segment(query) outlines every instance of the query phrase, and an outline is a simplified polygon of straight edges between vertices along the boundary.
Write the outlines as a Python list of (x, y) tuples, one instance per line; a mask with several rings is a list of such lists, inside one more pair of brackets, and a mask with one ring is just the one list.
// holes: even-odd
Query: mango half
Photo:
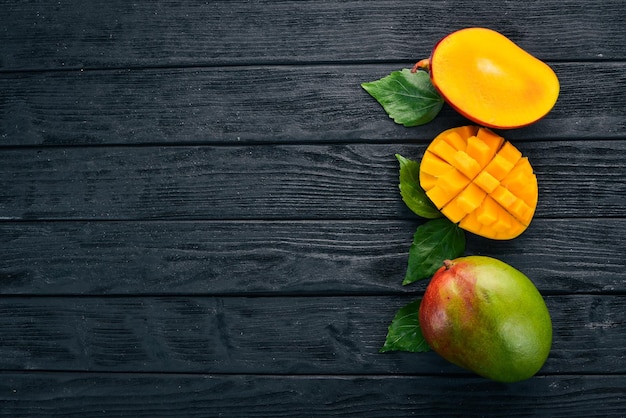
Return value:
[(446, 130), (437, 136), (427, 148), (420, 164), (419, 181), (426, 194), (442, 214), (465, 230), (491, 239), (504, 240), (515, 238), (527, 229), (534, 215), (538, 199), (538, 182), (527, 157), (523, 157), (520, 151), (509, 142), (489, 129), (475, 126), (463, 126)]
[(474, 122), (483, 126), (501, 129), (511, 129), (529, 125), (544, 117), (554, 106), (558, 98), (560, 87), (558, 78), (549, 66), (527, 52), (503, 35), (490, 29), (473, 27), (460, 30), (452, 33), (440, 40), (435, 46), (429, 59), (417, 63), (413, 70), (422, 69), (429, 71), (432, 83), (447, 103), (464, 116)]

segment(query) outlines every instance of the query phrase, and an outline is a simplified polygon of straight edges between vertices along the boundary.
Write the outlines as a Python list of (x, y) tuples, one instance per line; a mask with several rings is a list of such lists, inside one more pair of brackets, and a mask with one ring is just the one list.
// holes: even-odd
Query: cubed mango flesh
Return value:
[(538, 189), (536, 177), (529, 162), (515, 146), (490, 130), (473, 126), (463, 126), (445, 131), (436, 137), (428, 147), (420, 164), (420, 183), (427, 195), (440, 211), (453, 222), (470, 232), (489, 238), (501, 240), (512, 239), (519, 235), (529, 226), (536, 208), (538, 197)]

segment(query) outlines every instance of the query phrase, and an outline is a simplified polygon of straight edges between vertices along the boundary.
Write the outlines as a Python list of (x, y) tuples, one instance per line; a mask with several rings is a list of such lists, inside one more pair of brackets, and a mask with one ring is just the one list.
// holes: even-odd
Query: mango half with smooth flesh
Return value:
[(487, 128), (480, 128), (476, 126), (464, 126), (447, 130), (438, 135), (427, 148), (420, 164), (419, 181), (426, 194), (442, 214), (465, 230), (491, 239), (504, 240), (515, 238), (527, 229), (534, 215), (538, 199), (538, 186), (536, 177), (527, 157), (523, 157), (520, 151), (510, 143)]
[(432, 83), (446, 101), (462, 115), (480, 125), (493, 128), (508, 129), (526, 126), (545, 116), (554, 106), (558, 98), (560, 87), (558, 78), (550, 67), (521, 48), (502, 34), (486, 28), (467, 28), (452, 33), (441, 40), (435, 46), (429, 59), (421, 61), (415, 66), (429, 71)]

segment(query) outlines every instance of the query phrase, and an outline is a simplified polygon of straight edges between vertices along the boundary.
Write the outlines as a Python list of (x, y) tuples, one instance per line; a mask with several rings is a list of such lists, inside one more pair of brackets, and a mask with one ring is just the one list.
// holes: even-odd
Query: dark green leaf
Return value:
[(420, 125), (430, 122), (440, 111), (444, 102), (442, 98), (433, 86), (428, 73), (424, 71), (417, 71), (413, 73), (410, 69), (403, 69), (392, 73), (385, 77), (373, 82), (363, 83), (362, 87), (381, 104), (390, 117), (397, 123), (408, 127)]
[(408, 304), (398, 311), (388, 328), (388, 333), (384, 344), (380, 351), (381, 353), (391, 351), (425, 352), (431, 350), (423, 336), (420, 327), (418, 313), (421, 300), (417, 300)]
[(465, 235), (463, 230), (446, 218), (431, 220), (417, 228), (409, 252), (408, 266), (404, 280), (402, 285), (406, 285), (417, 281), (431, 277), (443, 264), (443, 260), (456, 258), (462, 255), (465, 250)]
[(409, 208), (416, 214), (421, 217), (429, 219), (439, 218), (443, 215), (430, 200), (420, 185), (419, 180), (419, 163), (408, 159), (396, 153), (396, 157), (400, 164), (399, 186), (402, 199)]

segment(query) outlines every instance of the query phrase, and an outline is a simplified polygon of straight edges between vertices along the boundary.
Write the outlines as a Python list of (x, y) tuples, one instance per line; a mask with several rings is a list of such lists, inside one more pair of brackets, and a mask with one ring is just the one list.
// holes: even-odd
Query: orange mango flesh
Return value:
[(437, 136), (427, 148), (420, 165), (420, 183), (429, 198), (445, 216), (465, 230), (488, 238), (502, 240), (514, 238), (526, 230), (532, 219), (536, 208), (538, 197), (538, 189), (536, 177), (528, 160), (510, 143), (488, 129), (474, 126), (463, 126), (445, 131)]
[(550, 67), (524, 50), (500, 33), (484, 28), (467, 28), (452, 33), (441, 40), (435, 47), (431, 55), (428, 65), (433, 84), (451, 106), (469, 119), (483, 126), (494, 128), (508, 129), (529, 125), (546, 115), (555, 105), (560, 89), (558, 78)]

